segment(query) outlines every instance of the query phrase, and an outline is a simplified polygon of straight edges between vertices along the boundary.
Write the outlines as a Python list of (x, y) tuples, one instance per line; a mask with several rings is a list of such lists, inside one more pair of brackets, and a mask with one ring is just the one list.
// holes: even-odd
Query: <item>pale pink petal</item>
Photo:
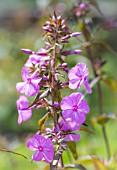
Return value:
[(73, 106), (71, 98), (68, 96), (66, 98), (65, 96), (62, 100), (61, 104), (60, 105), (62, 110), (67, 110), (72, 109), (72, 105)]
[(18, 119), (18, 124), (19, 126), (22, 122), (22, 118), (21, 114), (19, 114)]
[(81, 93), (77, 92), (78, 93), (72, 93), (70, 96), (70, 97), (72, 101), (72, 106), (74, 106), (79, 105), (79, 104), (82, 100), (84, 97), (85, 96)]
[(34, 84), (30, 83), (25, 83), (25, 86), (23, 88), (24, 93), (28, 96), (33, 96), (37, 94), (39, 90), (39, 87), (36, 87)]
[(36, 78), (31, 80), (32, 85), (33, 83), (34, 85), (39, 87), (39, 83), (41, 82), (42, 78), (40, 77)]
[(82, 82), (78, 79), (72, 79), (69, 83), (69, 88), (72, 89), (80, 88), (80, 84), (82, 84), (79, 82)]
[(80, 135), (78, 134), (70, 134), (65, 137), (65, 141), (73, 141), (77, 142), (80, 138)]
[(26, 68), (28, 67), (23, 67), (22, 70), (22, 80), (24, 81), (28, 81), (26, 80), (30, 77), (29, 70)]
[(20, 82), (16, 84), (16, 88), (19, 93), (25, 93), (25, 88), (24, 88), (26, 84), (26, 82)]
[(27, 110), (29, 109), (25, 110), (21, 110), (19, 112), (21, 113), (19, 113), (21, 116), (23, 121), (26, 121), (31, 118), (32, 114), (32, 110)]
[(87, 103), (85, 102), (87, 101), (82, 100), (79, 105), (79, 109), (77, 110), (81, 113), (86, 114), (90, 111), (90, 109)]
[(33, 68), (33, 65), (30, 59), (30, 57), (25, 64), (24, 66), (29, 68)]
[(68, 77), (70, 80), (73, 79), (77, 79), (79, 77), (76, 75), (77, 71), (77, 67), (74, 67), (70, 69), (68, 73)]
[(29, 104), (28, 99), (24, 96), (20, 96), (16, 103), (17, 105), (18, 110), (21, 109), (19, 110), (26, 108), (24, 109), (28, 108)]
[(27, 141), (27, 145), (26, 143), (27, 147), (31, 150), (35, 150), (33, 151), (38, 150), (38, 145), (39, 147), (38, 141), (33, 138), (31, 138)]
[(79, 112), (80, 111), (75, 112), (74, 110), (72, 117), (71, 117), (73, 121), (75, 121), (79, 124), (80, 124), (84, 123), (86, 119), (86, 115)]

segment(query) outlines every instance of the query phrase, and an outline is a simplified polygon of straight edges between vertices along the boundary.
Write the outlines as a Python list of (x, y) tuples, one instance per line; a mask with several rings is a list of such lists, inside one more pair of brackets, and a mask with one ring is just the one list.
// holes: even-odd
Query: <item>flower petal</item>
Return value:
[(33, 96), (37, 94), (39, 90), (39, 87), (36, 87), (34, 84), (30, 83), (25, 83), (25, 84), (22, 91), (24, 91), (27, 96)]
[(80, 138), (80, 134), (70, 134), (65, 137), (65, 141), (72, 141), (77, 142)]
[(87, 92), (90, 94), (92, 93), (92, 90), (89, 85), (88, 81), (88, 77), (85, 77), (84, 84), (85, 87)]
[(26, 144), (29, 149), (32, 150), (38, 150), (38, 145), (39, 147), (38, 141), (33, 137), (34, 138), (30, 138), (27, 142), (27, 144)]
[(26, 82), (20, 82), (16, 84), (16, 88), (18, 92), (22, 94), (23, 93), (25, 93), (25, 88), (24, 87), (26, 84)]
[(19, 114), (22, 118), (22, 121), (26, 121), (31, 118), (32, 114), (32, 110), (26, 109), (28, 110), (19, 110)]
[(35, 134), (33, 138), (35, 138), (35, 140), (37, 140), (39, 144), (39, 145), (43, 146), (47, 140), (45, 137), (37, 134)]
[(67, 96), (63, 98), (61, 104), (60, 105), (62, 110), (67, 110), (72, 109), (72, 105), (73, 106), (71, 98), (68, 96)]
[(86, 101), (82, 100), (80, 104), (79, 105), (79, 109), (77, 110), (81, 113), (86, 114), (90, 111), (90, 109)]
[(39, 151), (36, 151), (34, 155), (32, 156), (32, 160), (37, 161), (41, 161), (43, 158), (43, 153)]
[(28, 99), (24, 96), (20, 96), (16, 103), (18, 110), (27, 109), (29, 105)]
[(25, 81), (30, 77), (29, 70), (28, 71), (27, 67), (23, 67), (22, 70), (22, 80)]
[(78, 92), (76, 93), (72, 93), (70, 96), (70, 97), (72, 101), (72, 106), (79, 105), (79, 104), (82, 100), (84, 97), (84, 95), (82, 93)]

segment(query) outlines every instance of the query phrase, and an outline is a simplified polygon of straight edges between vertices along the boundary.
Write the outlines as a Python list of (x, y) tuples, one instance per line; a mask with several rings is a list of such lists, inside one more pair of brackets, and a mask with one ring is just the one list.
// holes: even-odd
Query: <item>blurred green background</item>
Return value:
[[(16, 105), (16, 101), (20, 95), (17, 92), (15, 87), (17, 82), (21, 81), (21, 69), (28, 56), (20, 51), (21, 48), (28, 48), (34, 50), (38, 50), (39, 48), (44, 46), (43, 37), (43, 33), (42, 27), (44, 23), (46, 18), (49, 14), (53, 14), (54, 9), (58, 13), (63, 13), (67, 17), (71, 17), (70, 13), (72, 8), (77, 1), (75, 0), (70, 0), (68, 4), (68, 0), (4, 0), (0, 0), (0, 148), (6, 148), (17, 152), (25, 155), (29, 159), (27, 160), (19, 156), (4, 152), (0, 151), (0, 170), (13, 170), (15, 166), (15, 170), (22, 170), (23, 167), (26, 170), (34, 170), (47, 168), (45, 163), (31, 163), (31, 158), (32, 152), (27, 149), (25, 144), (26, 140), (32, 133), (37, 131), (38, 127), (37, 122), (43, 112), (43, 110), (38, 111), (34, 110), (32, 119), (24, 123), (23, 122), (19, 128), (17, 122), (18, 115)], [(95, 86), (91, 95), (86, 98), (90, 106), (91, 110), (87, 117), (88, 130), (93, 130), (94, 134), (88, 134), (84, 132), (80, 132), (81, 136), (81, 139), (78, 143), (77, 148), (79, 156), (90, 155), (94, 155), (101, 156), (106, 159), (106, 153), (104, 141), (101, 130), (100, 126), (98, 124), (95, 129), (93, 129), (90, 122), (90, 117), (94, 117), (98, 115), (98, 105), (97, 90)], [(111, 113), (115, 113), (117, 116), (117, 92), (115, 92), (110, 88), (104, 84), (102, 84), (103, 90), (103, 97), (104, 113), (108, 114)], [(103, 59), (107, 61), (106, 65), (103, 67), (103, 71), (107, 71), (110, 76), (112, 75), (117, 82), (117, 55), (115, 55), (108, 50), (103, 50)], [(117, 17), (117, 9), (116, 11), (117, 4), (117, 0), (98, 0), (98, 4), (101, 10), (105, 17)], [(116, 120), (111, 120), (107, 125), (107, 134), (108, 134), (111, 151), (111, 154), (114, 154), (117, 150), (117, 124)], [(105, 31), (101, 31), (98, 36), (98, 40), (107, 42), (117, 54), (117, 28), (111, 32)], [(88, 64), (90, 72), (90, 77), (94, 77), (93, 76), (89, 61), (83, 56), (76, 57), (67, 58), (70, 67), (80, 61), (85, 62)], [(92, 16), (100, 17), (99, 13), (96, 9), (92, 7)], [(68, 163), (67, 153), (64, 153), (64, 161)], [(72, 41), (69, 46), (76, 46), (77, 41)], [(72, 25), (71, 29), (74, 30), (74, 26)], [(66, 95), (70, 92), (65, 92), (67, 93), (63, 95)]]

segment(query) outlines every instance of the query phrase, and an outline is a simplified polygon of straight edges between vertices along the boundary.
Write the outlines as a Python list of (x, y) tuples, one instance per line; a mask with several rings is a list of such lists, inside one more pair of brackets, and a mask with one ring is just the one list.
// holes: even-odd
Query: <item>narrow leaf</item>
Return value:
[(93, 133), (91, 130), (81, 127), (80, 127), (80, 131), (83, 131), (90, 134), (94, 134)]
[(82, 170), (86, 170), (86, 169), (83, 165), (79, 164), (70, 164), (66, 166), (65, 167), (63, 170), (68, 169), (74, 169), (72, 168)]
[(70, 150), (74, 158), (75, 159), (79, 158), (78, 157), (76, 146), (76, 142), (72, 141), (68, 141), (70, 142), (67, 142), (68, 147)]
[(49, 113), (47, 113), (44, 117), (38, 120), (38, 125), (41, 132), (43, 131), (45, 122), (46, 122), (49, 116)]
[(102, 81), (110, 87), (113, 91), (117, 92), (117, 82), (113, 77), (109, 76), (105, 78), (102, 78)]

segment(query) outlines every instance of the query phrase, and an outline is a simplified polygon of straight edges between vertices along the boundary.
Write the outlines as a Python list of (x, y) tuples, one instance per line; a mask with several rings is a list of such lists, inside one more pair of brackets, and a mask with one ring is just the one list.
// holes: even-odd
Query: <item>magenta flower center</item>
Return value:
[(31, 84), (29, 83), (31, 83), (31, 79), (29, 77), (27, 80), (27, 83)]
[(38, 148), (40, 152), (43, 152), (43, 148), (44, 147), (40, 146)]
[(73, 107), (74, 112), (75, 111), (78, 110), (78, 106), (76, 105), (74, 106)]

